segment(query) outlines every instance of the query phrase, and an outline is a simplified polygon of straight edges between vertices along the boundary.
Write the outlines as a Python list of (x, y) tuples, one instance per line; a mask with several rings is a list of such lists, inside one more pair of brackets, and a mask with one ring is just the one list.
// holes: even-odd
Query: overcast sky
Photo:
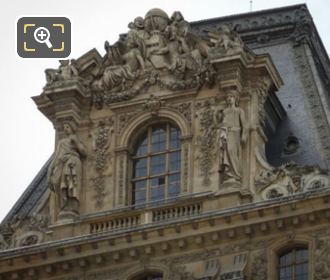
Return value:
[[(77, 58), (95, 46), (103, 56), (104, 52), (104, 41), (115, 42), (119, 34), (127, 31), (127, 24), (137, 16), (144, 16), (149, 9), (157, 7), (162, 9), (171, 15), (173, 11), (180, 10), (187, 21), (192, 21), (240, 13), (250, 12), (250, 0), (137, 0), (133, 1), (123, 0), (96, 0), (92, 1), (82, 0), (35, 0), (23, 1), (11, 0), (2, 5), (0, 13), (0, 32), (1, 36), (0, 55), (0, 80), (1, 84), (0, 95), (0, 126), (1, 130), (0, 147), (0, 221), (5, 216), (52, 153), (54, 148), (54, 131), (52, 125), (37, 109), (30, 97), (40, 94), (45, 83), (44, 68), (57, 68), (58, 64), (57, 59), (19, 59), (16, 54), (15, 39), (16, 20), (22, 16), (66, 16), (70, 18), (72, 26), (72, 50), (70, 58)], [(307, 4), (328, 53), (330, 49), (330, 34), (329, 30), (330, 0), (306, 0)], [(302, 3), (302, 1), (288, 0), (253, 0), (253, 11)]]

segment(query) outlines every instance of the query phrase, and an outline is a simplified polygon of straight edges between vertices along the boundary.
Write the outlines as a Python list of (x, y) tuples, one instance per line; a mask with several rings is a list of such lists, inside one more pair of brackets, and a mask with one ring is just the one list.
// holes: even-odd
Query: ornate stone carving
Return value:
[(316, 241), (315, 262), (315, 272), (314, 279), (317, 280), (321, 280), (330, 279), (330, 261), (329, 263), (330, 255), (330, 237), (325, 237), (327, 238), (317, 238)]
[(185, 265), (179, 264), (173, 261), (173, 259), (169, 259), (164, 261), (169, 268), (169, 274), (168, 279), (179, 280), (194, 280), (196, 279), (191, 272), (187, 272)]
[(244, 111), (238, 106), (239, 98), (238, 91), (228, 91), (226, 98), (227, 106), (225, 109), (216, 111), (215, 115), (217, 126), (217, 143), (218, 143), (220, 159), (219, 160), (219, 171), (222, 176), (222, 181), (240, 181), (242, 174), (242, 146), (247, 140), (248, 134)]
[(328, 188), (330, 187), (330, 183), (328, 175), (326, 172), (314, 166), (300, 166), (294, 163), (288, 163), (272, 170), (262, 170), (256, 175), (255, 179), (256, 191), (261, 194), (262, 199), (271, 199), (285, 196), (301, 192), (312, 191), (316, 191), (320, 189)]
[(103, 104), (109, 104), (130, 99), (154, 85), (171, 90), (183, 90), (193, 88), (199, 89), (203, 84), (213, 84), (214, 76), (213, 66), (209, 63), (208, 56), (213, 48), (215, 52), (232, 49), (237, 46), (244, 46), (238, 36), (224, 27), (223, 34), (216, 44), (195, 35), (191, 33), (189, 23), (185, 20), (180, 12), (174, 12), (170, 19), (164, 11), (158, 9), (148, 11), (144, 19), (139, 17), (129, 24), (130, 31), (124, 36), (111, 46), (107, 41), (105, 45), (106, 53), (95, 79), (91, 85), (94, 103), (98, 108), (102, 108)]
[(246, 91), (251, 95), (255, 95), (257, 96), (258, 104), (258, 121), (257, 125), (265, 126), (265, 122), (266, 114), (264, 105), (266, 101), (268, 95), (268, 91), (271, 84), (271, 80), (270, 79), (266, 77), (261, 77), (263, 78), (258, 78), (252, 82), (249, 82), (247, 88), (246, 86)]
[(101, 209), (99, 208), (103, 208), (104, 204), (104, 199), (107, 194), (106, 189), (104, 176), (101, 176), (94, 178), (91, 180), (95, 191), (95, 197), (94, 195), (95, 201), (95, 207)]
[(111, 145), (111, 138), (113, 131), (113, 120), (111, 117), (100, 120), (97, 124), (96, 131), (92, 136), (93, 138), (93, 146), (94, 154), (92, 158), (94, 162), (94, 167), (97, 174), (99, 176), (92, 179), (92, 183), (94, 187), (95, 193), (95, 204), (96, 208), (102, 208), (104, 205), (104, 199), (106, 195), (105, 186), (105, 176), (112, 176), (112, 159), (110, 153), (108, 152)]
[(121, 133), (123, 128), (128, 124), (139, 111), (129, 111), (127, 112), (123, 112), (125, 113), (118, 114), (117, 121), (117, 133), (119, 134)]
[(223, 25), (221, 26), (220, 26), (217, 32), (209, 32), (210, 41), (214, 46), (215, 47), (210, 50), (210, 56), (213, 57), (225, 56), (234, 54), (240, 52), (244, 51), (244, 44), (238, 34), (227, 25)]
[(153, 96), (155, 95), (151, 94), (147, 101), (142, 106), (143, 110), (148, 110), (153, 115), (158, 115), (158, 113), (160, 109), (164, 104), (165, 103), (162, 98), (161, 98), (157, 96)]
[(203, 185), (210, 185), (210, 180), (211, 172), (214, 162), (215, 156), (213, 152), (214, 147), (216, 139), (216, 129), (214, 123), (214, 112), (209, 101), (206, 101), (202, 104), (197, 104), (197, 108), (202, 106), (203, 110), (200, 113), (199, 120), (200, 118), (200, 125), (201, 135), (198, 139), (199, 144), (200, 148), (200, 153), (199, 158), (201, 171), (203, 178)]
[(222, 275), (221, 274), (220, 280), (243, 280), (244, 278), (244, 276), (242, 271), (234, 271), (236, 272), (232, 272), (226, 273)]
[(19, 245), (22, 246), (27, 246), (34, 245), (38, 243), (38, 236), (39, 235), (31, 234), (26, 237), (22, 239)]
[(12, 243), (12, 238), (15, 231), (10, 223), (7, 222), (0, 226), (0, 251), (3, 250), (5, 250), (11, 247)]
[(27, 225), (27, 229), (31, 231), (37, 231), (46, 233), (46, 232), (48, 229), (49, 222), (50, 222), (48, 217), (44, 215), (40, 214), (32, 214), (29, 219), (29, 221)]
[(78, 80), (78, 71), (76, 66), (76, 62), (73, 58), (70, 63), (70, 60), (60, 60), (60, 65), (58, 69), (47, 69), (45, 70), (47, 85), (46, 83), (46, 87), (55, 87), (60, 86), (65, 83), (65, 82), (74, 80)]
[(297, 22), (295, 26), (294, 33), (293, 31), (290, 37), (292, 41), (294, 46), (296, 47), (304, 43), (309, 43), (310, 41), (312, 29), (312, 25), (313, 25), (312, 19), (309, 14), (307, 9), (305, 7), (301, 7), (300, 9), (296, 11), (295, 16), (295, 18)]
[(86, 150), (83, 144), (75, 134), (75, 131), (71, 123), (66, 122), (63, 123), (64, 135), (58, 142), (55, 151), (53, 159), (49, 167), (47, 180), (49, 187), (56, 197), (56, 207), (62, 214), (67, 213), (78, 214), (79, 212), (80, 191), (82, 186), (82, 159), (86, 157)]
[(264, 280), (268, 279), (267, 276), (267, 254), (263, 251), (258, 254), (257, 253), (253, 254), (252, 254), (251, 258), (253, 261), (251, 269), (251, 279), (256, 280)]
[(189, 102), (185, 102), (183, 103), (175, 104), (171, 104), (168, 106), (177, 110), (185, 117), (187, 121), (191, 124), (192, 118), (192, 104)]
[(44, 241), (45, 234), (48, 230), (49, 220), (47, 216), (39, 214), (33, 214), (23, 219), (17, 216), (9, 222), (4, 224), (0, 229), (0, 250), (3, 250), (23, 246), (27, 246), (31, 245), (38, 244)]
[(109, 162), (109, 155), (107, 152), (111, 144), (111, 136), (113, 132), (113, 122), (112, 118), (108, 118), (106, 119), (100, 120), (97, 125), (97, 129), (95, 134), (93, 136), (93, 148), (95, 152), (95, 169), (97, 173), (102, 174), (107, 167), (107, 165)]

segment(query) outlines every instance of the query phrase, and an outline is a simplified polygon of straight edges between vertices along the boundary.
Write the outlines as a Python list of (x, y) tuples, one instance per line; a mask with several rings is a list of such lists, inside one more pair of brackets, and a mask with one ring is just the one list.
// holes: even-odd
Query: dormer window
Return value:
[(180, 193), (181, 167), (181, 132), (176, 126), (170, 123), (162, 123), (149, 126), (141, 136), (139, 137), (135, 147), (132, 159), (133, 161), (132, 192), (132, 205), (140, 204), (167, 199), (175, 197)]

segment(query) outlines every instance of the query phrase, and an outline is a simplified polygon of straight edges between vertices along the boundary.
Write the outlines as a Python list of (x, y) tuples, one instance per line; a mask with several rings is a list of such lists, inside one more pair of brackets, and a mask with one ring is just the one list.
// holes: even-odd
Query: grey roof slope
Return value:
[(16, 215), (21, 216), (19, 217), (24, 218), (29, 215), (34, 207), (38, 202), (43, 195), (47, 190), (47, 173), (48, 167), (52, 159), (52, 155), (44, 165), (17, 201), (3, 220), (1, 224), (8, 222)]

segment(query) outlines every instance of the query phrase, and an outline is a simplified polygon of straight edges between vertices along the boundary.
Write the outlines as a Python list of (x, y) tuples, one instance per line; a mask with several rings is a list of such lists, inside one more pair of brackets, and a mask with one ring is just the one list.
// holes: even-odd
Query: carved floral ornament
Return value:
[(168, 89), (175, 91), (190, 89), (198, 89), (205, 84), (212, 85), (214, 81), (215, 71), (210, 63), (210, 59), (238, 53), (249, 53), (237, 33), (227, 26), (222, 26), (218, 31), (210, 33), (207, 37), (200, 37), (193, 33), (188, 22), (184, 18), (180, 12), (174, 12), (170, 18), (162, 9), (152, 9), (143, 17), (137, 17), (128, 26), (129, 32), (112, 45), (106, 40), (105, 45), (106, 53), (100, 62), (93, 71), (94, 74), (84, 78), (81, 78), (76, 60), (62, 61), (59, 69), (46, 69), (46, 76), (47, 80), (46, 89), (67, 84), (71, 81), (81, 83), (87, 90), (92, 92), (94, 104), (97, 108), (102, 108), (102, 105), (130, 99), (152, 86)]
[(40, 214), (31, 214), (33, 215), (23, 218), (19, 216), (14, 216), (12, 220), (4, 224), (0, 228), (0, 251), (8, 249), (17, 247), (33, 245), (38, 244), (44, 242), (46, 235), (47, 230), (48, 232), (49, 219), (47, 216)]
[(289, 195), (307, 192), (321, 191), (330, 187), (330, 179), (327, 171), (322, 170), (316, 166), (300, 166), (294, 163), (288, 163), (271, 170), (262, 170), (257, 173), (255, 177), (255, 181), (256, 191), (264, 200), (284, 197)]

